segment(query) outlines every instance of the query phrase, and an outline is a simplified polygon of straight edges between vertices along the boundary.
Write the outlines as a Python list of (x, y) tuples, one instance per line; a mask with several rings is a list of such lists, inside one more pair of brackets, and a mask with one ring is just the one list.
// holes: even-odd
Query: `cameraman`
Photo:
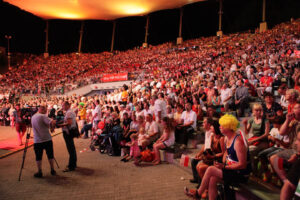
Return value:
[(21, 146), (23, 145), (22, 140), (23, 137), (26, 131), (26, 125), (24, 117), (24, 113), (23, 115), (21, 108), (20, 110), (20, 104), (16, 104), (15, 110), (16, 109), (13, 113), (13, 118), (14, 116), (16, 130), (18, 134), (19, 144)]
[(45, 106), (40, 106), (37, 113), (33, 115), (32, 120), (31, 120), (34, 137), (34, 149), (36, 157), (36, 161), (38, 170), (38, 172), (34, 174), (34, 177), (40, 178), (43, 176), (41, 167), (42, 163), (42, 157), (44, 148), (45, 149), (49, 162), (51, 169), (51, 175), (56, 175), (56, 171), (54, 170), (53, 163), (54, 159), (53, 152), (53, 146), (51, 134), (50, 135), (49, 129), (50, 127), (52, 131), (54, 127), (56, 122), (46, 116), (47, 110)]

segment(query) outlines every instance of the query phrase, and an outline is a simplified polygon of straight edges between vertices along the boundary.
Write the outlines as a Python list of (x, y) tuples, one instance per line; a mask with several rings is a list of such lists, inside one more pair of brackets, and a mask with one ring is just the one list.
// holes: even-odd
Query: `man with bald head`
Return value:
[(49, 129), (50, 128), (52, 129), (55, 125), (55, 120), (50, 119), (46, 114), (48, 109), (44, 106), (40, 106), (37, 113), (33, 115), (32, 120), (31, 120), (33, 132), (34, 140), (34, 149), (36, 157), (36, 161), (38, 170), (38, 172), (34, 174), (34, 177), (41, 178), (43, 177), (42, 170), (42, 160), (43, 150), (45, 149), (49, 162), (51, 169), (50, 173), (52, 174), (50, 175), (56, 175), (56, 171), (54, 169), (54, 164), (53, 166), (54, 161), (53, 148), (52, 138)]

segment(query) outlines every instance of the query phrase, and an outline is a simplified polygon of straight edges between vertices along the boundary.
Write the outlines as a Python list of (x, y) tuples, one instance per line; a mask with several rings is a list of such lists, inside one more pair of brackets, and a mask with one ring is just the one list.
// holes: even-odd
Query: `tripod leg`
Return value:
[(22, 171), (24, 167), (25, 160), (28, 146), (29, 138), (30, 138), (30, 134), (31, 130), (29, 126), (28, 128), (26, 138), (26, 140), (24, 150), (22, 162), (20, 171), (19, 176), (19, 180), (18, 178), (19, 182), (21, 179)]

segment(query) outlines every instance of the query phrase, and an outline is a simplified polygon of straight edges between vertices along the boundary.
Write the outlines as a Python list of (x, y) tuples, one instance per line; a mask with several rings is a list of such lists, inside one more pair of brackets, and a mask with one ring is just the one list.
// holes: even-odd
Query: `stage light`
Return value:
[(14, 5), (26, 11), (45, 19), (78, 19), (76, 20), (88, 19), (113, 20), (119, 18), (130, 16), (139, 16), (143, 15), (160, 10), (178, 8), (179, 8), (187, 4), (206, 0), (21, 0), (4, 0), (4, 1)]
[(147, 8), (146, 10), (145, 7), (139, 5), (129, 4), (123, 4), (125, 5), (120, 5), (119, 8), (120, 12), (123, 12), (125, 14), (132, 15), (141, 14), (145, 14), (147, 12)]
[(79, 14), (75, 13), (61, 12), (56, 12), (58, 13), (54, 13), (53, 17), (57, 18), (68, 19), (79, 19), (83, 17)]

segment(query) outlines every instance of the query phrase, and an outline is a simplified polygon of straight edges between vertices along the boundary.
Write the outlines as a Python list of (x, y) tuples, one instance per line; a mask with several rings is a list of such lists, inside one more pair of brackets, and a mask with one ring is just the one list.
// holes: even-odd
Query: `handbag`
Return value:
[(80, 135), (80, 133), (78, 129), (78, 125), (76, 121), (76, 127), (69, 129), (69, 135), (74, 138), (74, 137), (78, 138)]

